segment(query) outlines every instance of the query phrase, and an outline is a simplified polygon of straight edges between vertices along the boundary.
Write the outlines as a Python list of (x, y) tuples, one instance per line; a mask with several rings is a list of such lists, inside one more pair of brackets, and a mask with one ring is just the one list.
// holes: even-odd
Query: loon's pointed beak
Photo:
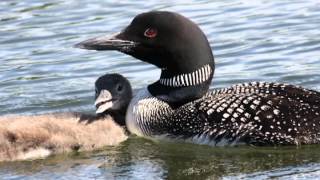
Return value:
[(102, 90), (96, 99), (94, 105), (95, 103), (96, 109), (96, 114), (98, 114), (102, 113), (111, 108), (112, 108), (113, 104), (112, 100), (113, 100), (111, 93), (107, 90)]
[(135, 47), (138, 43), (133, 41), (121, 39), (121, 33), (118, 33), (110, 36), (102, 36), (89, 39), (81, 42), (75, 45), (75, 47), (83, 49), (94, 50), (116, 50), (120, 51), (127, 52), (131, 50), (131, 48)]

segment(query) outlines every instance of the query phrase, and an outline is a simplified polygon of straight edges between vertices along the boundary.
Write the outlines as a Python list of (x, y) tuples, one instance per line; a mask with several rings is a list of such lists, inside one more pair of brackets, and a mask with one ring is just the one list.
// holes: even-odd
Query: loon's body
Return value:
[(297, 87), (291, 85), (260, 82), (251, 82), (253, 83), (235, 85), (230, 88), (219, 89), (208, 92), (201, 98), (183, 105), (176, 109), (171, 108), (168, 103), (152, 96), (147, 90), (141, 91), (133, 98), (128, 109), (127, 118), (128, 122), (126, 127), (133, 133), (142, 136), (176, 139), (181, 139), (198, 144), (223, 145), (247, 144), (258, 145), (263, 145), (314, 144), (320, 142), (320, 96), (318, 92)]
[(172, 139), (186, 139), (196, 143), (218, 145), (244, 143), (258, 145), (301, 144), (312, 144), (320, 142), (320, 93), (291, 85), (258, 82), (236, 85), (230, 88), (208, 91), (214, 72), (214, 58), (209, 43), (204, 34), (197, 25), (188, 19), (176, 13), (161, 11), (152, 11), (147, 13), (140, 14), (134, 18), (130, 25), (118, 34), (110, 38), (102, 37), (91, 39), (78, 44), (80, 48), (100, 50), (117, 50), (154, 65), (161, 69), (160, 79), (135, 96), (128, 107), (126, 122), (129, 131), (141, 136), (152, 137), (166, 137)]
[(125, 112), (130, 101), (132, 92), (130, 84), (125, 78), (118, 74), (107, 74), (99, 78), (95, 83), (96, 91), (96, 101), (97, 115), (93, 115), (80, 113), (60, 113), (26, 116), (18, 115), (4, 116), (0, 117), (0, 161), (8, 161), (43, 158), (53, 154), (74, 151), (88, 151), (97, 149), (105, 146), (116, 145), (127, 139), (127, 136), (124, 129), (119, 126), (124, 125)]

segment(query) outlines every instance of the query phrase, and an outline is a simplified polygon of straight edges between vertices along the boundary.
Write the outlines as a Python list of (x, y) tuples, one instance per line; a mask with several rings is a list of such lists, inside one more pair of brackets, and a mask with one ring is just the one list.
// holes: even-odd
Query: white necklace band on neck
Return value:
[(208, 65), (206, 65), (199, 69), (190, 73), (184, 74), (179, 75), (168, 78), (160, 78), (159, 83), (166, 86), (176, 87), (191, 86), (200, 84), (208, 80), (209, 79), (212, 72), (210, 65), (206, 64)]

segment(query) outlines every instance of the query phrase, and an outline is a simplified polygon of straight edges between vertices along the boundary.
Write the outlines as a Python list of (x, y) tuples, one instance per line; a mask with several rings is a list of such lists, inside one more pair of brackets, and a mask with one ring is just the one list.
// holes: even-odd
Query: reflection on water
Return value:
[[(1, 0), (0, 5), (0, 114), (30, 114), (60, 111), (93, 111), (93, 83), (98, 76), (108, 72), (118, 72), (128, 77), (135, 89), (145, 86), (158, 78), (159, 71), (154, 67), (117, 52), (93, 52), (73, 48), (74, 44), (89, 37), (117, 32), (127, 25), (136, 14), (150, 10), (169, 10), (179, 12), (197, 22), (207, 35), (214, 51), (217, 66), (212, 88), (228, 86), (235, 83), (257, 80), (283, 82), (300, 85), (320, 90), (320, 2), (316, 0), (287, 0), (277, 1), (255, 0), (249, 1), (243, 0), (227, 1), (219, 0), (181, 1), (137, 1), (59, 0), (55, 1), (43, 0)], [(52, 179), (61, 177), (72, 178), (118, 179), (151, 177), (155, 179), (198, 179), (222, 177), (226, 179), (253, 179), (278, 178), (282, 179), (301, 178), (313, 179), (320, 174), (319, 146), (275, 148), (255, 148), (251, 147), (219, 148), (187, 144), (157, 143), (137, 138), (133, 138), (120, 146), (107, 148), (99, 152), (57, 156), (44, 160), (26, 162), (0, 163), (0, 175), (4, 178), (31, 178)]]
[(178, 178), (183, 179), (214, 179), (218, 178), (233, 179), (243, 178), (247, 179), (264, 178), (285, 178), (304, 175), (308, 175), (310, 178), (315, 177), (320, 174), (320, 169), (319, 146), (289, 147), (278, 148), (244, 147), (214, 148), (207, 146), (188, 144), (177, 144), (165, 142), (153, 142), (134, 137), (117, 147), (105, 148), (105, 150), (88, 153), (60, 155), (44, 160), (9, 163), (4, 163), (0, 164), (0, 172), (3, 177), (36, 178), (44, 177), (47, 178), (59, 178), (63, 177), (72, 178), (78, 178), (125, 179), (141, 179), (148, 177), (151, 179), (174, 179)]

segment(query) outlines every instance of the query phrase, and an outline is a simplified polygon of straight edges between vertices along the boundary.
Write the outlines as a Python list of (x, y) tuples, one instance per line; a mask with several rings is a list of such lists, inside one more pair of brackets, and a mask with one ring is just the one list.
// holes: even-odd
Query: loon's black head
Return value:
[(164, 11), (153, 11), (137, 15), (130, 24), (122, 32), (110, 37), (105, 36), (91, 39), (84, 41), (75, 46), (86, 49), (101, 50), (117, 50), (130, 55), (136, 58), (154, 65), (162, 69), (160, 80), (148, 87), (152, 94), (170, 102), (174, 102), (189, 101), (201, 97), (208, 89), (214, 73), (214, 58), (207, 38), (198, 26), (190, 20), (183, 16), (176, 13)]
[[(105, 74), (97, 79), (95, 83), (95, 98), (96, 114), (111, 114), (116, 116), (118, 115), (125, 116), (125, 113), (128, 106), (132, 97), (132, 89), (130, 84), (128, 80), (119, 74)], [(116, 117), (115, 120), (119, 125), (125, 125), (124, 118)]]

